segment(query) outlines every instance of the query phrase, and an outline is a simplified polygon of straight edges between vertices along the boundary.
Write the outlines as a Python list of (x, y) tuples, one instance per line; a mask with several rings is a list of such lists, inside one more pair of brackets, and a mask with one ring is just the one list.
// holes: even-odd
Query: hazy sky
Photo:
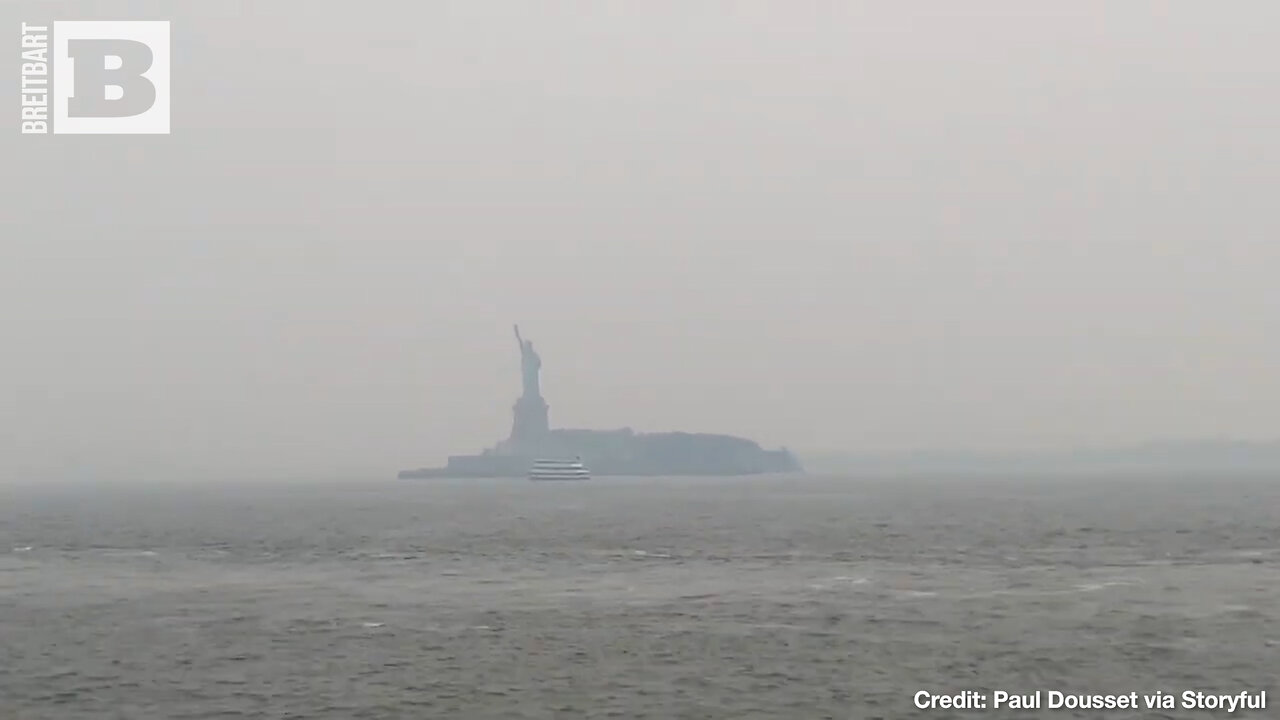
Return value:
[[(518, 321), (543, 355), (543, 385), (555, 426), (731, 432), (798, 449), (1027, 448), (1123, 443), (1159, 437), (1280, 437), (1280, 156), (1278, 2), (623, 2), (412, 1), (4, 2), (0, 11), (11, 44), (0, 52), (0, 89), (11, 99), (0, 132), (0, 465), (6, 477), (361, 472), (386, 475), (484, 447), (507, 434), (520, 377), (511, 324)], [(18, 133), (18, 22), (58, 19), (172, 19), (172, 136), (23, 136)]]

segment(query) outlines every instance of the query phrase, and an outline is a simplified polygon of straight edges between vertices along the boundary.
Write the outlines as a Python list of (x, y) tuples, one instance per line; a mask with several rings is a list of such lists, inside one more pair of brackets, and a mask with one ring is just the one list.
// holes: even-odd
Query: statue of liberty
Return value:
[(535, 351), (532, 341), (523, 339), (517, 325), (513, 325), (514, 331), (521, 352), (522, 384), (523, 391), (522, 398), (541, 398), (539, 376), (541, 364), (540, 356)]

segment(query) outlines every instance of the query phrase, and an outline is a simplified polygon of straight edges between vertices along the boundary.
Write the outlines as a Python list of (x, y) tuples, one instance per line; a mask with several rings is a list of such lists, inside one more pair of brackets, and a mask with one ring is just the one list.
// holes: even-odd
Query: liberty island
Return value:
[(541, 394), (540, 376), (542, 361), (531, 340), (526, 339), (515, 325), (514, 333), (520, 353), (522, 391), (513, 407), (513, 423), (508, 438), (477, 454), (449, 456), (446, 466), (400, 471), (399, 478), (519, 477), (524, 475), (534, 460), (546, 457), (579, 457), (590, 467), (593, 474), (647, 476), (670, 475), (741, 475), (798, 472), (802, 469), (796, 457), (786, 449), (768, 450), (751, 440), (730, 435), (680, 432), (638, 433), (629, 428), (606, 430), (550, 428), (549, 406)]

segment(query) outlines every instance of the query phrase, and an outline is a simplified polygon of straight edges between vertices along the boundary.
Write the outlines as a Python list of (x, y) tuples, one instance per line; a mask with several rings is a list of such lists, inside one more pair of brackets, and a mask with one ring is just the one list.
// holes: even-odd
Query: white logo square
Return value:
[(51, 96), (52, 131), (56, 134), (170, 134), (170, 23), (166, 21), (54, 21), (51, 55), (53, 85)]

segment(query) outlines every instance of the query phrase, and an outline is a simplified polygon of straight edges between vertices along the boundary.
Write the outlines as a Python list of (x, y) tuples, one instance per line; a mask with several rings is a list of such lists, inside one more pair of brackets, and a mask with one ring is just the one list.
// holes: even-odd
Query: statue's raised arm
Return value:
[(540, 358), (534, 349), (532, 342), (524, 340), (517, 325), (513, 325), (513, 329), (521, 354), (521, 369), (522, 375), (523, 397), (534, 398), (540, 398), (539, 371), (541, 364)]

